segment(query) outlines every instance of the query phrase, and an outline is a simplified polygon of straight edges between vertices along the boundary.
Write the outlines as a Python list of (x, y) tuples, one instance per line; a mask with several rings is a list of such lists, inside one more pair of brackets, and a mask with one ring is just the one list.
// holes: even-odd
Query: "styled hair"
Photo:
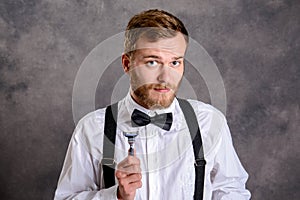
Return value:
[(136, 47), (136, 43), (139, 38), (144, 37), (151, 41), (155, 42), (160, 39), (165, 38), (170, 38), (175, 37), (178, 32), (182, 33), (185, 39), (187, 44), (189, 39), (187, 30), (182, 22), (178, 18), (171, 14), (165, 11), (156, 9), (152, 9), (150, 10), (144, 11), (132, 17), (128, 23), (125, 34), (124, 51), (127, 55), (131, 56), (134, 51), (135, 51)]

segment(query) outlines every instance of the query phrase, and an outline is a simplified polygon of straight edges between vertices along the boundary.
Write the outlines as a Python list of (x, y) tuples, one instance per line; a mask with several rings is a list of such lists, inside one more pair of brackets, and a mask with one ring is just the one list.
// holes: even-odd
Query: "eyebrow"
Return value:
[[(148, 58), (152, 58), (161, 59), (161, 57), (160, 56), (152, 55), (149, 55), (141, 57), (144, 59)], [(180, 57), (174, 57), (171, 59), (175, 60), (178, 60), (184, 58), (183, 56), (178, 56)]]

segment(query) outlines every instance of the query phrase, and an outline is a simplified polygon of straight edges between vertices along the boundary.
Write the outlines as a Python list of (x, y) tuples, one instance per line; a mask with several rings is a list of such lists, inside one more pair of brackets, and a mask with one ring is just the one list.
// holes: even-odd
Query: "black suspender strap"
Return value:
[(178, 98), (178, 101), (185, 117), (189, 130), (192, 140), (195, 159), (195, 183), (194, 200), (202, 200), (203, 198), (204, 181), (205, 175), (205, 166), (206, 162), (204, 158), (201, 135), (200, 130), (194, 110), (190, 104), (187, 100), (181, 99)]
[(103, 170), (103, 175), (105, 188), (113, 187), (111, 186), (115, 185), (115, 164), (114, 157), (115, 145), (116, 131), (117, 123), (118, 103), (114, 103), (116, 104), (111, 105), (106, 108), (105, 119), (104, 129), (103, 148), (103, 157), (101, 162)]

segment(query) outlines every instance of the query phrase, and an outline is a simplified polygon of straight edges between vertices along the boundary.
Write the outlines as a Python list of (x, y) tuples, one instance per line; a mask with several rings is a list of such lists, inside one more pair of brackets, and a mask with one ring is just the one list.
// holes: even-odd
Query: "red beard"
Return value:
[[(142, 86), (133, 91), (134, 94), (136, 98), (135, 99), (139, 104), (148, 109), (161, 109), (169, 107), (173, 101), (176, 95), (177, 89), (177, 87), (173, 85), (159, 84), (146, 84)], [(160, 93), (162, 94), (157, 93), (154, 98), (150, 93), (152, 91), (153, 93), (154, 89), (170, 89), (170, 91), (166, 93)]]

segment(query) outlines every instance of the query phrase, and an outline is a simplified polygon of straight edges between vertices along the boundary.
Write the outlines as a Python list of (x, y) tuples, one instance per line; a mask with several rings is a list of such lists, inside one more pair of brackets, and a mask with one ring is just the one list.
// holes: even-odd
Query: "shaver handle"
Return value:
[(131, 136), (128, 137), (128, 142), (130, 146), (129, 150), (129, 154), (130, 156), (134, 156), (134, 147), (135, 137)]
[(134, 156), (134, 148), (131, 147), (133, 146), (130, 146), (128, 154), (130, 156)]

